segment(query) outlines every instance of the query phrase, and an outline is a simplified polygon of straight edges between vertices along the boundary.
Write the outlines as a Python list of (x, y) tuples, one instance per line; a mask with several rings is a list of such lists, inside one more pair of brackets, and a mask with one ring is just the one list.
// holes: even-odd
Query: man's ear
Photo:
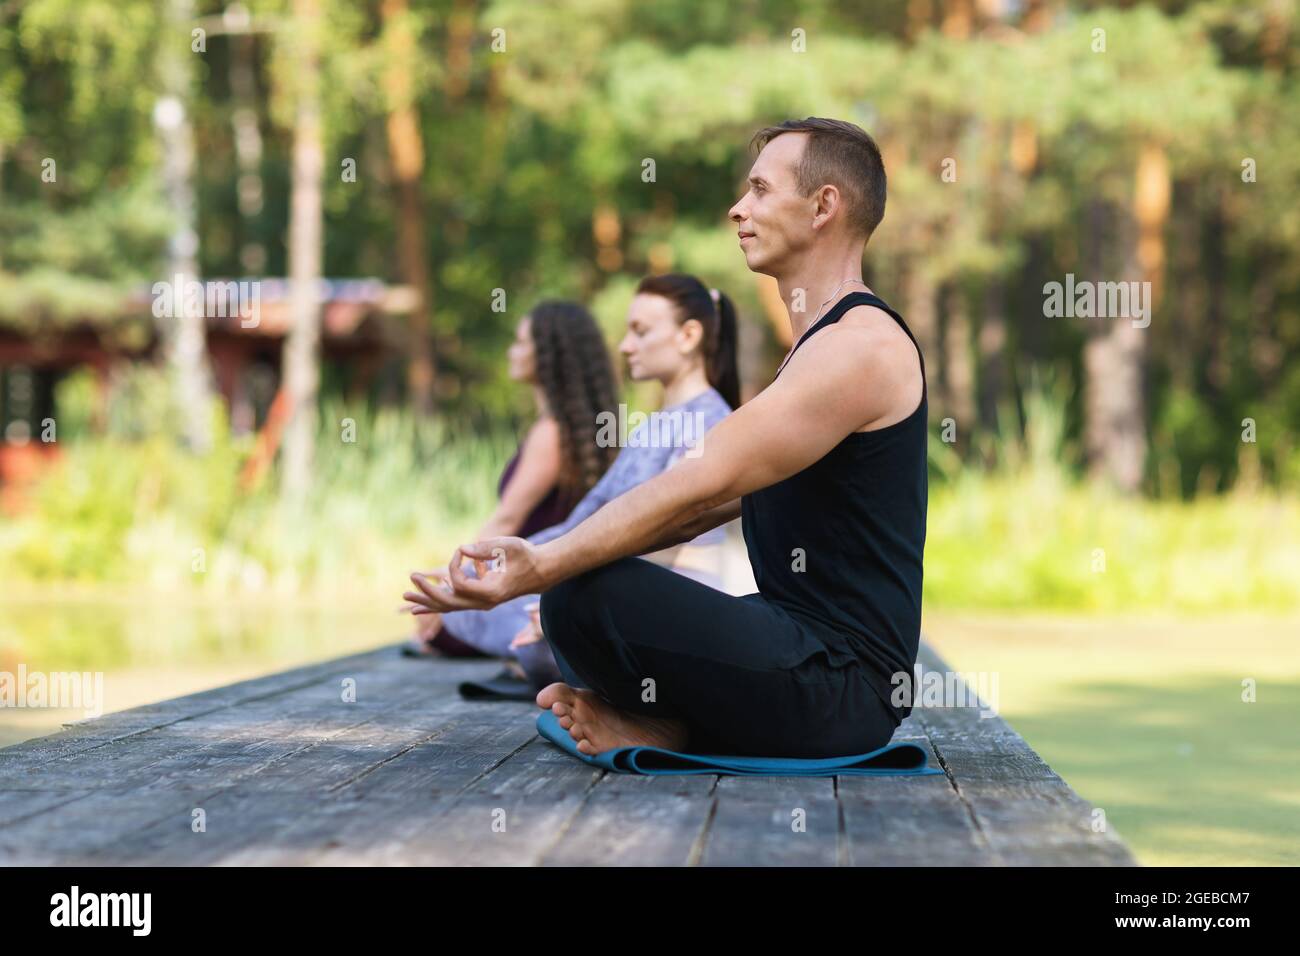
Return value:
[(818, 189), (815, 194), (817, 202), (813, 222), (813, 229), (822, 228), (832, 217), (838, 209), (841, 203), (841, 197), (837, 187), (832, 184), (825, 184)]

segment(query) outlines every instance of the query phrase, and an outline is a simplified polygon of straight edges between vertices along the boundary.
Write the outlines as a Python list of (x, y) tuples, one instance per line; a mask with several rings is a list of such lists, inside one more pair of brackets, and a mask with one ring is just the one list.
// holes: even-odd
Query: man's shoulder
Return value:
[(790, 361), (791, 384), (822, 401), (830, 399), (853, 406), (864, 425), (899, 420), (919, 402), (923, 387), (918, 350), (907, 333), (889, 314), (873, 306), (859, 306), (849, 311), (837, 322), (808, 340)]
[(915, 349), (909, 336), (888, 313), (875, 306), (866, 304), (852, 307), (836, 322), (809, 339), (791, 360), (791, 364), (806, 352), (804, 366), (812, 366), (823, 372), (832, 373), (838, 370), (847, 374), (860, 373), (879, 367), (895, 367), (910, 353), (915, 355)]
[(828, 327), (828, 331), (837, 329), (846, 330), (857, 330), (879, 341), (910, 344), (910, 339), (900, 323), (887, 311), (879, 306), (864, 303), (849, 307), (836, 323)]

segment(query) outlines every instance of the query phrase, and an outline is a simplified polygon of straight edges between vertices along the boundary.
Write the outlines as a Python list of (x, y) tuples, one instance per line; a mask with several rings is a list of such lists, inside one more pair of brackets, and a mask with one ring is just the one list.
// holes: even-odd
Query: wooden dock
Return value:
[[(924, 745), (943, 776), (834, 778), (638, 777), (600, 772), (568, 756), (535, 734), (532, 704), (461, 701), (456, 684), (497, 672), (496, 662), (409, 660), (390, 647), (80, 722), (54, 735), (0, 750), (0, 865), (139, 865), (388, 864), (413, 865), (1136, 865), (1115, 832), (1095, 832), (1093, 810), (999, 717), (981, 717), (977, 708), (918, 708), (894, 736)], [(920, 662), (927, 671), (948, 669), (926, 644)], [(356, 700), (343, 700), (350, 681)]]

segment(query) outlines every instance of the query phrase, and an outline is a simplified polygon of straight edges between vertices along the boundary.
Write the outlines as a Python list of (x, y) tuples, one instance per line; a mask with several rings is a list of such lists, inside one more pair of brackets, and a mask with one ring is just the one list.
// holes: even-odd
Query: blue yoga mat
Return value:
[(617, 748), (592, 756), (583, 754), (552, 712), (546, 710), (538, 717), (536, 726), (539, 734), (573, 756), (589, 764), (616, 772), (647, 775), (701, 774), (822, 777), (843, 775), (936, 775), (944, 771), (928, 767), (926, 751), (914, 743), (897, 743), (862, 755), (813, 759), (703, 755), (682, 753), (654, 747), (642, 746)]

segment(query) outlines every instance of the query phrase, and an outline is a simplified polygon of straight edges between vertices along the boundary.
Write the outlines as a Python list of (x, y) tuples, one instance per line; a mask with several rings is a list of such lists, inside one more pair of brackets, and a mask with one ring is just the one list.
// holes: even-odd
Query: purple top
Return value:
[[(569, 496), (564, 495), (557, 483), (526, 517), (520, 529), (516, 532), (517, 536), (526, 537), (564, 521), (571, 511), (576, 502), (571, 500), (566, 500)], [(503, 470), (498, 486), (498, 497), (503, 494), (517, 467), (522, 450), (522, 441)]]

